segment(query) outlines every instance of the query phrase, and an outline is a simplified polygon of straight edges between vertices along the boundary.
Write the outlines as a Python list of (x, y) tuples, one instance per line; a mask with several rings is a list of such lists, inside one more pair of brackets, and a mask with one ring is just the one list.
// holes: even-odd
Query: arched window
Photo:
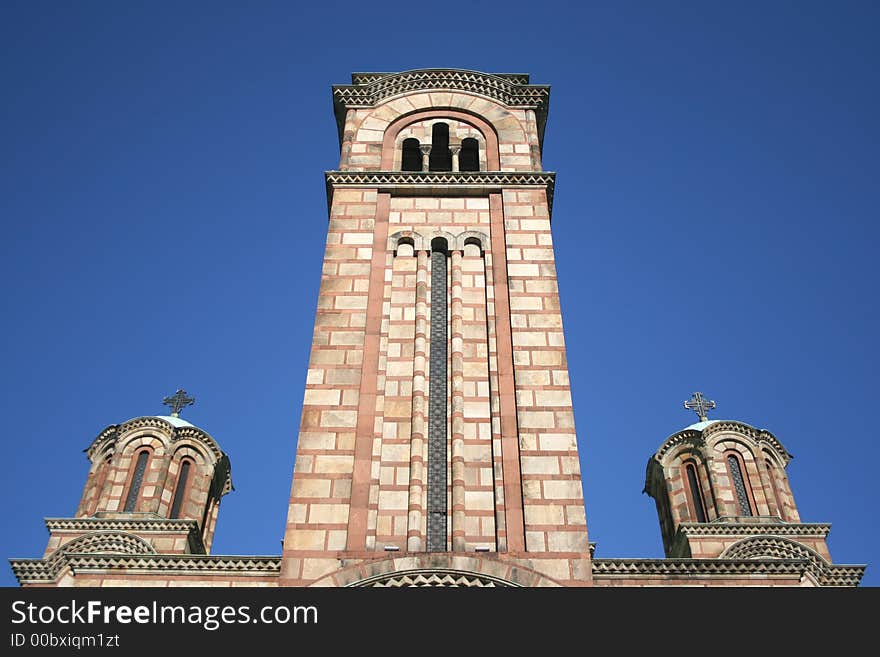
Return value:
[(697, 522), (703, 523), (707, 522), (707, 516), (704, 503), (704, 499), (695, 463), (689, 460), (685, 465), (688, 486), (691, 502), (696, 516)]
[(459, 158), (459, 170), (463, 172), (470, 171), (480, 171), (479, 160), (479, 144), (477, 139), (473, 138), (466, 138), (462, 140)]
[(740, 458), (736, 454), (730, 453), (727, 457), (727, 461), (729, 472), (733, 483), (740, 516), (752, 516), (753, 514), (749, 498), (747, 486), (747, 476), (742, 467)]
[(418, 139), (412, 138), (408, 138), (403, 141), (402, 149), (401, 171), (422, 171), (422, 155)]
[(449, 126), (445, 123), (434, 123), (432, 130), (432, 142), (429, 160), (429, 171), (452, 171), (452, 156), (449, 147)]
[(427, 533), (427, 552), (446, 552), (447, 542), (447, 421), (447, 356), (448, 305), (447, 300), (447, 257), (448, 243), (444, 238), (438, 237), (431, 240), (430, 343), (430, 369), (428, 414)]
[(128, 493), (124, 507), (124, 512), (133, 512), (136, 507), (149, 458), (149, 450), (141, 450), (138, 454)]
[(191, 466), (191, 461), (187, 459), (182, 461), (180, 467), (180, 471), (170, 513), (170, 518), (174, 519), (180, 517), (180, 512), (187, 488), (187, 483)]

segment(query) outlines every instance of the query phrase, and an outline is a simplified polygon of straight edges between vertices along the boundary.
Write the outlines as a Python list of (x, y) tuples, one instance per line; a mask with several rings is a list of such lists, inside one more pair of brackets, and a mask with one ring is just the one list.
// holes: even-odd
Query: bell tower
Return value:
[(341, 146), (340, 169), (325, 173), (330, 217), (283, 552), (281, 583), (291, 585), (400, 585), (417, 580), (433, 584), (453, 581), (476, 585), (587, 585), (591, 582), (589, 550), (550, 225), (555, 174), (542, 170), (541, 153), (550, 87), (530, 84), (528, 75), (432, 69), (393, 73), (359, 73), (332, 90)]

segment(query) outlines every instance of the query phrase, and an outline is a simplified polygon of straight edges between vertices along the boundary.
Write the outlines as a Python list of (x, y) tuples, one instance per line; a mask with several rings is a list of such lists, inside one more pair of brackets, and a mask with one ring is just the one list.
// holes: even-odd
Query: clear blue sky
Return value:
[[(212, 434), (230, 456), (236, 490), (223, 500), (214, 551), (223, 554), (280, 554), (327, 219), (323, 172), (338, 166), (338, 147), (329, 86), (349, 81), (350, 72), (445, 67), (532, 74), (532, 81), (553, 86), (543, 164), (558, 174), (553, 224), (590, 535), (601, 557), (660, 557), (663, 551), (653, 500), (642, 494), (646, 461), (666, 437), (697, 419), (680, 406), (697, 389), (719, 402), (716, 418), (737, 419), (772, 431), (796, 457), (788, 471), (803, 520), (833, 523), (830, 545), (836, 563), (871, 563), (864, 584), (880, 584), (880, 525), (877, 512), (878, 266), (880, 5), (872, 2), (472, 2), (445, 11), (426, 3), (254, 2), (7, 2), (0, 7), (2, 94), (0, 129), (0, 184), (2, 311), (3, 518), (0, 557), (40, 557), (48, 537), (41, 518), (74, 514), (89, 466), (82, 451), (104, 427), (138, 416), (165, 413), (160, 399), (182, 386), (198, 399), (183, 415)], [(1, 566), (0, 585), (15, 583), (8, 566)]]

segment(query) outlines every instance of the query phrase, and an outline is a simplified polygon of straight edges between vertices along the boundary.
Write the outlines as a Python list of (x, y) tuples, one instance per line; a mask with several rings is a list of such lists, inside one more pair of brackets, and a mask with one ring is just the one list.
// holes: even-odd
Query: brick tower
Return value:
[(282, 555), (209, 555), (220, 497), (231, 489), (228, 460), (209, 434), (179, 418), (179, 409), (191, 400), (181, 391), (169, 399), (173, 415), (143, 417), (106, 428), (86, 451), (93, 466), (75, 519), (47, 519), (50, 541), (43, 557), (9, 560), (22, 586), (610, 586), (858, 586), (866, 566), (833, 564), (825, 540), (831, 525), (801, 522), (784, 470), (791, 456), (772, 434), (740, 422), (708, 420), (705, 411), (715, 405), (698, 394), (686, 404), (701, 420), (669, 437), (649, 461), (645, 489), (657, 502), (666, 559), (595, 558), (588, 540), (550, 225), (554, 174), (542, 170), (541, 152), (550, 88), (531, 84), (527, 75), (435, 69), (352, 75), (352, 84), (333, 88), (341, 151), (339, 169), (325, 173), (330, 216)]
[(423, 70), (394, 74), (353, 74), (351, 85), (333, 87), (341, 147), (340, 170), (326, 172), (330, 217), (283, 553), (281, 583), (291, 585), (372, 583), (382, 585), (451, 579), (469, 584), (590, 585), (590, 560), (550, 226), (554, 174), (542, 170), (541, 149), (550, 88), (529, 83), (528, 75), (488, 74), (456, 70)]

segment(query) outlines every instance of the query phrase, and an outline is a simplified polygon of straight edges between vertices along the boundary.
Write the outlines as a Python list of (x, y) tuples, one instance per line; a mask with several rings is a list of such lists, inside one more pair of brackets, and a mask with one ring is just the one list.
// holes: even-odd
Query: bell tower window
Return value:
[(403, 141), (402, 148), (402, 154), (401, 169), (404, 171), (422, 171), (422, 155), (419, 140), (414, 138), (408, 138)]
[(480, 170), (479, 161), (479, 142), (474, 138), (466, 138), (462, 140), (461, 149), (459, 156), (459, 170), (464, 172)]
[(452, 171), (452, 156), (449, 146), (449, 126), (445, 123), (434, 123), (432, 130), (432, 142), (429, 160), (429, 171)]

